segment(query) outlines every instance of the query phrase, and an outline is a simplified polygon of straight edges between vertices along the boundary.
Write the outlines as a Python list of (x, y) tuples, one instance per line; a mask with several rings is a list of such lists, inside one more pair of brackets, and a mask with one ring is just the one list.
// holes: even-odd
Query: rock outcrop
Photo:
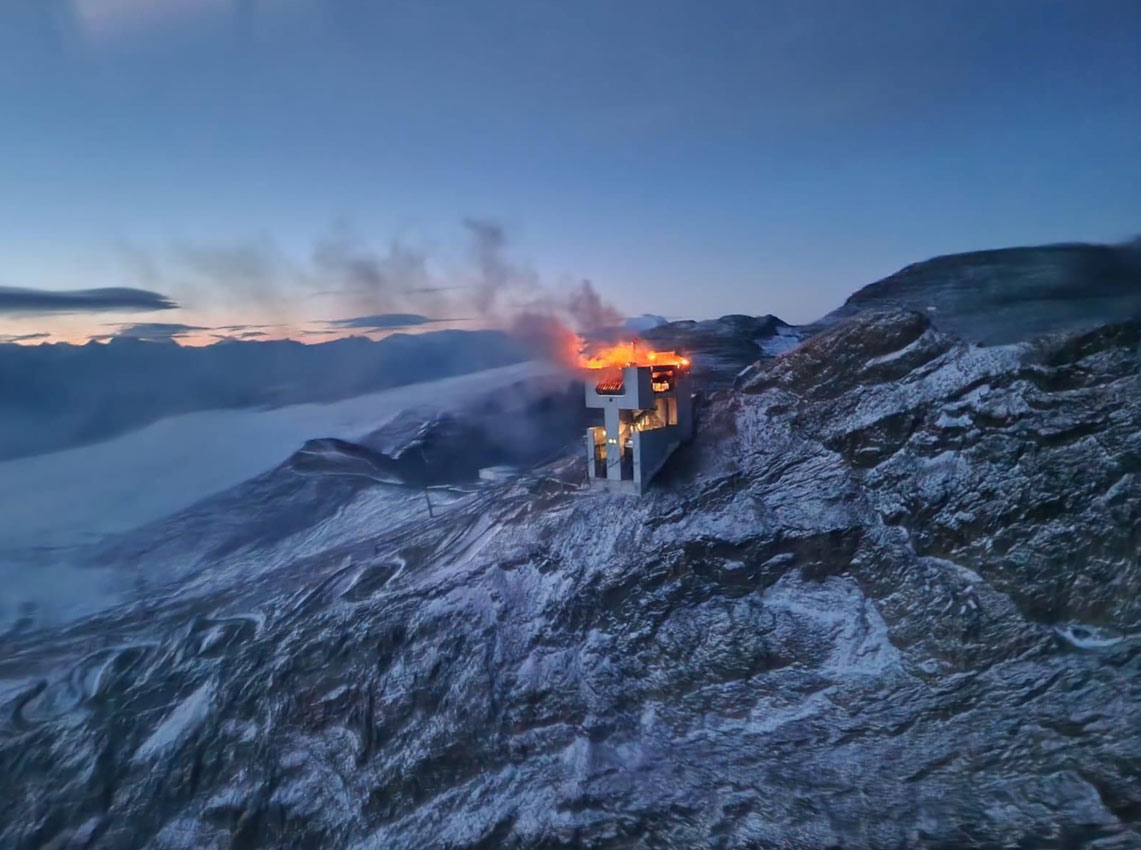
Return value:
[(970, 341), (985, 344), (1011, 343), (1050, 333), (1089, 330), (1108, 321), (1141, 317), (1141, 239), (1120, 246), (1076, 243), (988, 250), (942, 256), (913, 264), (854, 293), (842, 307), (825, 317), (813, 329), (831, 324), (865, 311), (903, 308), (926, 313), (938, 327)]

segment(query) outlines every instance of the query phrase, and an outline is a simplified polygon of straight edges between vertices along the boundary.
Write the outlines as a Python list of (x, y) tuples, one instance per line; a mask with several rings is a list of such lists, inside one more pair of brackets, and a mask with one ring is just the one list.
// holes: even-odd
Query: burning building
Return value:
[(583, 360), (591, 370), (586, 383), (585, 398), (587, 407), (602, 408), (605, 425), (589, 428), (585, 437), (589, 478), (592, 485), (640, 494), (677, 447), (691, 438), (693, 429), (693, 404), (688, 360), (671, 352), (649, 352), (639, 359), (632, 345), (603, 357)]

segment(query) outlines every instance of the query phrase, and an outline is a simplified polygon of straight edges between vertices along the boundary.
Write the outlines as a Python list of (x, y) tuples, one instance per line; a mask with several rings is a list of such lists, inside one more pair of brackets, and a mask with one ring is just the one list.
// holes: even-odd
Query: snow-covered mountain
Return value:
[(1141, 316), (1141, 239), (1120, 246), (1076, 243), (1001, 249), (943, 256), (911, 265), (854, 293), (842, 307), (825, 317), (819, 324), (825, 326), (864, 311), (899, 307), (927, 313), (936, 325), (974, 343), (993, 344), (1018, 341), (1051, 332), (1079, 330), (1099, 326), (1109, 319), (1121, 320)]
[(706, 390), (728, 387), (742, 368), (757, 361), (777, 356), (789, 350), (810, 334), (786, 323), (775, 316), (726, 315), (718, 319), (698, 321), (687, 320), (666, 323), (644, 332), (642, 336), (657, 348), (684, 352), (692, 358), (695, 377)]
[[(128, 601), (65, 627), (13, 630), (0, 640), (0, 847), (537, 847), (1054, 847), (1123, 848), (1141, 845), (1141, 321), (1131, 320), (978, 347), (919, 311), (868, 307), (737, 375), (735, 388), (719, 389), (730, 355), (701, 399), (697, 435), (643, 498), (585, 490), (577, 444), (530, 463), (516, 480), (480, 484), (459, 473), (443, 488), (412, 487), (400, 459), (414, 444), (433, 469), (463, 470), (453, 446), (493, 451), (460, 419), (400, 417), (361, 439), (311, 441), (277, 467), (173, 515), (76, 550), (73, 556), (117, 578)], [(755, 326), (735, 340), (722, 319), (712, 327), (724, 353), (758, 345)]]

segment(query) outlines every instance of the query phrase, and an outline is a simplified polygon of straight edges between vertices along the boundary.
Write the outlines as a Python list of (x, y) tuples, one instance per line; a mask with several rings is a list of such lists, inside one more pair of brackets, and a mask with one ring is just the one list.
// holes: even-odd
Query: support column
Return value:
[(609, 480), (616, 481), (621, 480), (621, 446), (619, 442), (620, 426), (620, 412), (616, 405), (608, 405), (604, 410), (607, 445), (607, 454), (606, 475)]

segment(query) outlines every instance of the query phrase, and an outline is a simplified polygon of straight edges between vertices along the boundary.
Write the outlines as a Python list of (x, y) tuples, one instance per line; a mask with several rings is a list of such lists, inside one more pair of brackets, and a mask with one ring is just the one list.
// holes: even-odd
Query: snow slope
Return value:
[(182, 509), (207, 496), (241, 482), (276, 465), (311, 437), (358, 438), (382, 425), (402, 410), (416, 407), (447, 408), (474, 396), (525, 378), (553, 371), (553, 366), (531, 362), (373, 393), (329, 404), (304, 404), (264, 410), (221, 410), (175, 416), (105, 442), (54, 453), (0, 462), (0, 552), (31, 547), (58, 547), (88, 542), (106, 534), (124, 531)]

